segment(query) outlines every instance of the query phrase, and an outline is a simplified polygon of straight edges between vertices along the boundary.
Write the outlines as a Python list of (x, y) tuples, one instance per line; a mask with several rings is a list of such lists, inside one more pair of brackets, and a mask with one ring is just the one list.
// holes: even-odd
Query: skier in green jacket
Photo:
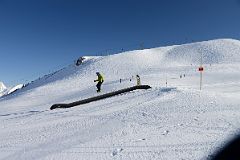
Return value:
[(98, 72), (96, 72), (96, 73), (98, 77), (98, 79), (94, 80), (94, 82), (98, 82), (96, 86), (97, 88), (97, 92), (100, 92), (101, 90), (101, 86), (104, 81), (104, 79), (102, 75)]

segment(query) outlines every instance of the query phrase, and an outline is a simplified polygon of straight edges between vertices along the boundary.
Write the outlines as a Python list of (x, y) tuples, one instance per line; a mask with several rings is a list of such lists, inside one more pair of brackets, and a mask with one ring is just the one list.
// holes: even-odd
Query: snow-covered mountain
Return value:
[[(238, 120), (240, 115), (239, 103), (240, 89), (240, 41), (229, 39), (218, 39), (209, 41), (126, 52), (108, 56), (92, 57), (87, 57), (79, 67), (73, 64), (58, 71), (34, 81), (23, 88), (11, 94), (0, 99), (0, 159), (91, 159), (204, 159), (211, 155), (219, 145), (226, 143), (228, 137), (236, 134), (239, 129), (240, 124)], [(140, 75), (142, 84), (149, 84), (153, 89), (136, 91), (68, 109), (48, 110), (53, 103), (66, 103), (97, 95), (94, 81), (97, 71), (103, 73), (105, 79), (102, 94), (135, 85), (135, 78), (136, 74)], [(199, 73), (198, 68), (200, 64), (201, 56), (204, 68), (203, 77), (203, 90), (199, 92)], [(118, 82), (121, 77), (122, 83)]]
[(3, 82), (0, 82), (0, 92), (4, 91), (5, 89), (6, 91), (6, 87)]
[(6, 96), (13, 93), (18, 90), (23, 88), (24, 86), (24, 84), (19, 84), (13, 87), (9, 87), (7, 88), (1, 81), (0, 83), (0, 97), (5, 96)]
[(0, 97), (3, 95), (7, 88), (2, 81), (1, 83), (0, 81)]
[(187, 64), (191, 63), (195, 64), (199, 64), (202, 56), (202, 59), (205, 65), (206, 64), (227, 63), (238, 63), (240, 60), (239, 52), (240, 52), (239, 44), (239, 40), (225, 39), (219, 39), (221, 40), (216, 40), (189, 44), (177, 46), (171, 49), (167, 55), (167, 58), (173, 61), (177, 61), (181, 64), (183, 63)]
[(23, 88), (24, 86), (24, 84), (19, 84), (13, 87), (8, 90), (7, 95), (8, 95), (18, 90)]

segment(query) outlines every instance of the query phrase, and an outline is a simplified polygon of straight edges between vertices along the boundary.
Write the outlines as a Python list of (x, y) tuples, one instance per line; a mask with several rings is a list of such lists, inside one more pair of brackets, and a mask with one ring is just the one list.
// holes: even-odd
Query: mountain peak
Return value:
[(3, 82), (0, 81), (0, 92), (2, 92), (7, 89)]

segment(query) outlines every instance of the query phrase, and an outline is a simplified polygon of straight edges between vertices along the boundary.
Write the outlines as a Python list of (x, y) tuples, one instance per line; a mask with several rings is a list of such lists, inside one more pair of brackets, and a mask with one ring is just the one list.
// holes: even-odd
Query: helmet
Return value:
[(97, 72), (96, 72), (97, 75), (101, 73)]

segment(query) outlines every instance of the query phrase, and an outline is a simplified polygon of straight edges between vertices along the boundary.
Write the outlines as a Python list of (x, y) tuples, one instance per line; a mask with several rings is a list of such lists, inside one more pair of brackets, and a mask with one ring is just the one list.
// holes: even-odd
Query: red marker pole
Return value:
[(202, 66), (199, 67), (200, 77), (200, 91), (202, 88), (202, 74), (203, 70), (204, 70)]
[(203, 54), (201, 51), (200, 64), (199, 70), (200, 74), (200, 91), (202, 88), (202, 78), (203, 66), (202, 68), (203, 60)]

